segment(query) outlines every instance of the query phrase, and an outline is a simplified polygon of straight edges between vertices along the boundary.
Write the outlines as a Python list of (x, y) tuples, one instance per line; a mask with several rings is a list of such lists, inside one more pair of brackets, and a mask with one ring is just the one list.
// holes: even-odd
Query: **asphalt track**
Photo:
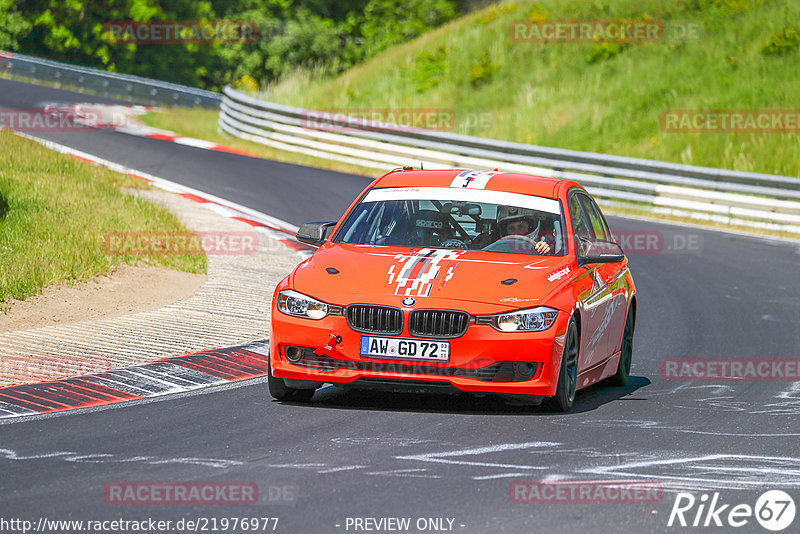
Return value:
[[(700, 250), (628, 255), (640, 298), (631, 382), (627, 388), (594, 387), (579, 393), (573, 412), (555, 415), (534, 409), (510, 407), (492, 398), (322, 390), (309, 405), (272, 402), (261, 379), (192, 393), (0, 424), (0, 517), (27, 519), (178, 519), (279, 517), (276, 532), (355, 532), (346, 518), (409, 517), (413, 528), (418, 518), (450, 518), (454, 532), (666, 532), (685, 529), (666, 526), (678, 490), (689, 491), (697, 497), (719, 491), (719, 502), (752, 505), (765, 490), (783, 489), (800, 505), (800, 383), (788, 381), (691, 382), (663, 380), (658, 369), (665, 358), (798, 358), (800, 286), (797, 282), (798, 245), (654, 223), (610, 217), (613, 231), (659, 232), (697, 240)], [(293, 223), (336, 218), (368, 181), (360, 177), (210, 151), (108, 131), (36, 134), (87, 152), (248, 206)], [(127, 481), (238, 481), (258, 484), (260, 504), (247, 506), (132, 506), (107, 504), (103, 494), (106, 484)], [(508, 497), (511, 480), (656, 480), (668, 489), (656, 504), (516, 504)], [(92, 97), (0, 80), (0, 106), (21, 108), (51, 101), (103, 101)], [(752, 517), (743, 532), (765, 532)], [(798, 517), (788, 531), (797, 532)]]

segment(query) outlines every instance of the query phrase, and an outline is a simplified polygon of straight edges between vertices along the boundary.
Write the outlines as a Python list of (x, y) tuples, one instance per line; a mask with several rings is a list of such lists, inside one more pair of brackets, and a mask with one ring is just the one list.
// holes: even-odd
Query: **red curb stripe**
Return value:
[(211, 150), (239, 155), (257, 158), (263, 158), (260, 155), (242, 150), (237, 149), (230, 147), (222, 145), (216, 145), (210, 148)]
[(278, 240), (283, 244), (288, 247), (296, 251), (314, 250), (313, 248), (302, 243), (296, 241), (290, 240)]
[(195, 361), (186, 361), (184, 362), (172, 362), (176, 365), (180, 365), (182, 367), (210, 375), (230, 381), (239, 380), (239, 376), (238, 373), (230, 373), (224, 372), (217, 368), (204, 365)]
[[(184, 358), (171, 362), (178, 365), (230, 380), (239, 380), (263, 375), (267, 371), (266, 361), (254, 361), (248, 354), (254, 354), (244, 351), (235, 351), (231, 353), (208, 353)], [(247, 360), (247, 363), (238, 360)]]
[[(239, 372), (225, 370), (224, 366), (214, 364), (213, 362), (207, 362), (203, 360), (194, 360), (177, 363), (179, 362), (174, 362), (180, 366), (231, 381), (234, 381), (253, 376), (249, 374), (243, 374)], [(210, 365), (205, 364), (210, 363)]]
[(148, 134), (144, 137), (146, 137), (159, 140), (170, 141), (174, 142), (174, 141), (177, 137), (178, 136), (164, 134), (154, 133), (152, 134)]
[(37, 384), (29, 384), (0, 388), (0, 400), (12, 405), (32, 410), (41, 413), (48, 413), (108, 404), (128, 400), (138, 399), (142, 397), (125, 392), (73, 378)]
[(37, 386), (47, 386), (48, 382), (43, 384), (21, 385), (17, 387), (13, 394), (24, 399), (26, 399), (30, 402), (40, 404), (45, 407), (60, 409), (70, 407), (70, 405), (61, 400), (57, 400), (51, 397), (55, 397), (44, 388), (37, 388)]
[(49, 402), (57, 403), (65, 408), (72, 408), (84, 406), (85, 402), (73, 395), (69, 395), (65, 392), (54, 386), (45, 384), (48, 387), (30, 387), (26, 390), (19, 388), (21, 392), (26, 393)]
[(128, 176), (144, 181), (148, 183), (152, 183), (152, 180), (149, 179), (138, 175), (134, 173), (126, 173), (126, 176)]
[(193, 201), (199, 203), (211, 203), (211, 201), (197, 195), (196, 195), (189, 193), (179, 193), (179, 196)]
[[(148, 391), (144, 379), (141, 386), (135, 385), (135, 379), (109, 372), (62, 379), (36, 384), (25, 384), (0, 388), (0, 400), (12, 406), (40, 413), (48, 413), (89, 407), (100, 406), (161, 395), (162, 391)], [(211, 378), (207, 385), (214, 385), (220, 378), (231, 382), (266, 375), (268, 367), (267, 356), (243, 348), (233, 347), (202, 351), (182, 356), (166, 358), (157, 361), (163, 362), (193, 370)], [(91, 382), (93, 380), (104, 381), (106, 377), (110, 380), (125, 378), (124, 383), (143, 390), (142, 394), (131, 393), (108, 385)], [(162, 380), (175, 385), (178, 390), (189, 391), (197, 387), (193, 380), (179, 378), (164, 374)], [(159, 380), (159, 372), (151, 368), (147, 374), (148, 380)], [(1, 417), (20, 416), (25, 414), (13, 414)], [(135, 366), (127, 369), (135, 371)], [(189, 381), (190, 386), (182, 385)]]
[(14, 396), (6, 394), (0, 394), (0, 400), (9, 404), (41, 413), (51, 411), (51, 409), (42, 405), (30, 402), (22, 398), (18, 398)]
[(59, 404), (41, 399), (21, 391), (15, 390), (13, 391), (0, 394), (0, 400), (9, 399), (14, 399), (11, 401), (6, 401), (12, 404), (33, 409), (36, 411), (43, 412), (51, 411), (64, 408), (64, 406)]
[(83, 407), (101, 405), (124, 400), (134, 399), (139, 397), (120, 390), (110, 388), (78, 379), (68, 379), (57, 383), (51, 387), (62, 389), (65, 393), (79, 397), (83, 397), (87, 399), (79, 407)]
[[(90, 395), (88, 391), (85, 391), (81, 388), (76, 386), (72, 386), (68, 384), (56, 384), (50, 387), (58, 391), (64, 396), (71, 399), (80, 401), (81, 406), (98, 400), (97, 398)], [(107, 399), (113, 398), (105, 395), (101, 396)]]
[(236, 360), (253, 368), (267, 370), (268, 362), (268, 356), (245, 350), (236, 352)]
[(269, 225), (253, 220), (242, 217), (235, 216), (230, 218), (250, 225), (254, 227), (264, 227), (273, 230), (281, 232), (294, 237), (295, 234), (285, 229), (280, 228)]
[[(106, 396), (108, 400), (142, 398), (138, 396), (124, 391), (97, 384), (78, 378), (74, 379), (69, 379), (61, 382), (69, 386), (73, 386), (77, 389), (83, 390), (88, 392), (92, 395), (99, 399)], [(103, 375), (95, 375), (101, 377)]]

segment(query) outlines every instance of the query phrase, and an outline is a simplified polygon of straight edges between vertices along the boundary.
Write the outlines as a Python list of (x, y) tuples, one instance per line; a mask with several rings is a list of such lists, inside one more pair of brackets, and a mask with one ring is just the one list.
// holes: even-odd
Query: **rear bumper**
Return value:
[[(447, 340), (450, 344), (450, 358), (448, 362), (419, 361), (403, 359), (381, 359), (361, 357), (360, 350), (362, 333), (354, 331), (349, 327), (344, 316), (329, 316), (317, 321), (289, 316), (272, 307), (270, 359), (273, 377), (356, 386), (385, 382), (404, 386), (451, 386), (462, 391), (481, 393), (499, 393), (517, 395), (551, 396), (555, 394), (566, 327), (569, 319), (568, 314), (560, 312), (553, 326), (546, 331), (530, 333), (500, 333), (490, 326), (470, 324), (465, 334), (460, 337)], [(291, 363), (286, 356), (286, 347), (300, 347), (301, 361)], [(518, 366), (522, 362), (535, 364), (536, 368), (530, 377), (514, 373), (518, 369), (529, 369), (531, 366)], [(405, 331), (397, 336), (385, 336), (413, 338)], [(337, 337), (342, 340), (330, 344)]]

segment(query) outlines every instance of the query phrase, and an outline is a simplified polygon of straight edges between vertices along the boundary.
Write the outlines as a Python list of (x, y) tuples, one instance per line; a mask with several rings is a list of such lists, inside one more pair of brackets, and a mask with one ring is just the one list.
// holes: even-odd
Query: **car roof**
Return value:
[[(373, 186), (375, 188), (400, 187), (464, 187), (464, 183), (469, 176), (473, 178), (466, 187), (525, 194), (547, 198), (558, 198), (559, 187), (565, 186), (565, 180), (555, 178), (497, 171), (479, 171), (459, 169), (449, 169), (445, 170), (396, 170), (386, 174), (377, 180)], [(566, 181), (567, 188), (577, 184), (570, 181)], [(470, 176), (463, 173), (475, 173)], [(461, 179), (455, 179), (461, 174)]]

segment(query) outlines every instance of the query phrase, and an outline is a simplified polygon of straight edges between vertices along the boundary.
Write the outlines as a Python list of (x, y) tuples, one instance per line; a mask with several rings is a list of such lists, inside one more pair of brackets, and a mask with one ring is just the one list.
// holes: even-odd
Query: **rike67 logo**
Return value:
[[(786, 492), (779, 490), (770, 490), (759, 496), (754, 506), (745, 503), (733, 504), (720, 502), (720, 493), (715, 491), (711, 497), (704, 493), (698, 499), (692, 493), (678, 492), (666, 526), (695, 527), (727, 527), (738, 528), (752, 524), (753, 518), (765, 529), (776, 532), (784, 530), (793, 523), (796, 511), (794, 500)], [(754, 532), (751, 525), (746, 531)]]

